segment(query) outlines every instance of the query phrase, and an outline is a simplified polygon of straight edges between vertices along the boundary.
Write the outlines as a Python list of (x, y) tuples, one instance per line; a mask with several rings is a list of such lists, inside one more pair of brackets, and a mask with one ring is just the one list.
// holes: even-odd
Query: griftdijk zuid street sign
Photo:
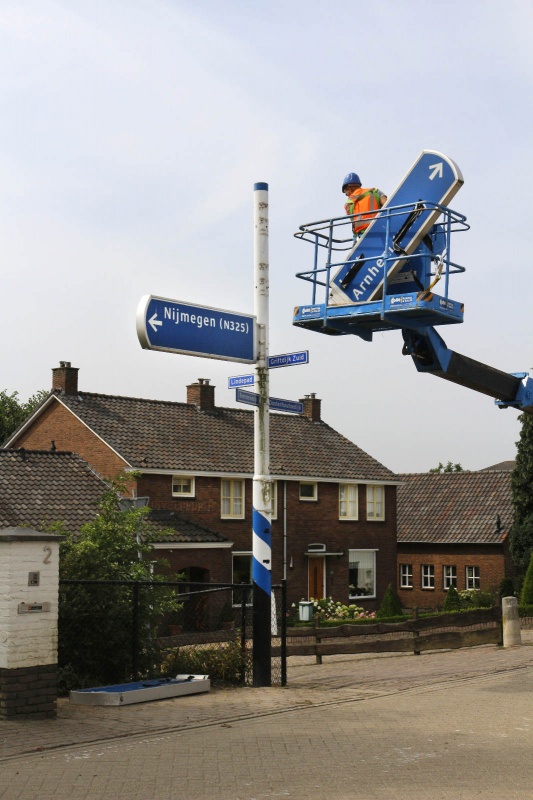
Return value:
[(269, 369), (309, 363), (309, 350), (272, 356), (267, 357), (267, 365)]
[(137, 312), (137, 333), (141, 346), (146, 349), (248, 363), (254, 363), (257, 358), (256, 333), (256, 317), (222, 309), (196, 305), (182, 301), (147, 295), (141, 299)]
[[(303, 404), (297, 401), (292, 401), (273, 397), (269, 397), (269, 409), (291, 413), (299, 414), (303, 413)], [(238, 388), (236, 390), (236, 401), (252, 405), (259, 406), (259, 394)]]
[[(267, 357), (267, 365), (269, 369), (275, 368), (309, 363), (309, 350)], [(234, 376), (228, 378), (228, 389), (237, 388), (249, 385), (254, 385), (255, 381), (255, 377), (252, 373), (248, 375)]]

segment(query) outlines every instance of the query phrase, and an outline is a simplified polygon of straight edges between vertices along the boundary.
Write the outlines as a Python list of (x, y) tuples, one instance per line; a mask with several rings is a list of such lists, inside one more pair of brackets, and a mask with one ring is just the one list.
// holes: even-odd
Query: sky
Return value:
[(465, 181), (451, 208), (467, 216), (471, 230), (454, 236), (453, 259), (467, 268), (450, 283), (450, 297), (465, 303), (465, 323), (439, 329), (449, 348), (509, 373), (533, 368), (533, 285), (528, 194), (532, 181), (533, 0), (377, 0), (332, 6), (313, 0), (193, 0), (0, 0), (0, 222), (3, 334), (0, 346), (1, 390), (18, 392), (21, 400), (51, 386), (51, 369), (64, 360), (79, 368), (80, 390), (184, 402), (187, 384), (206, 377), (216, 386), (216, 404), (236, 408), (235, 391), (227, 389), (227, 377), (251, 371), (243, 364), (142, 350), (136, 335), (136, 309), (146, 294), (250, 314), (253, 310), (253, 188), (256, 181), (269, 184), (270, 354), (309, 350), (310, 364), (271, 371), (270, 394), (294, 401), (313, 391), (322, 401), (322, 419), (395, 472), (423, 472), (449, 460), (473, 471), (514, 457), (520, 429), (517, 411), (496, 409), (491, 398), (417, 371), (410, 358), (403, 357), (400, 332), (377, 333), (370, 344), (354, 336), (328, 337), (292, 326), (293, 307), (311, 302), (310, 285), (294, 275), (312, 267), (312, 247), (292, 237), (300, 224), (343, 214), (342, 178), (356, 170), (364, 183), (390, 194), (424, 148), (444, 153), (458, 163)]

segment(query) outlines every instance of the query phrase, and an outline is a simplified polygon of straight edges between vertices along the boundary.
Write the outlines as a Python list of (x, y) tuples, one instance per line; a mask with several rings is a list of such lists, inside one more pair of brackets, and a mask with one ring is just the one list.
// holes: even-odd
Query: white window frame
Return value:
[[(245, 519), (245, 483), (243, 479), (225, 478), (221, 478), (221, 519)], [(225, 513), (224, 509), (225, 501), (229, 501), (230, 511)], [(240, 496), (235, 495), (235, 487), (240, 484)], [(240, 511), (236, 511), (237, 502), (240, 502)], [(224, 492), (225, 488), (229, 488), (229, 494)], [(224, 485), (229, 484), (229, 487)]]
[[(300, 481), (299, 486), (299, 497), (300, 501), (307, 502), (316, 502), (318, 498), (318, 491), (316, 482), (308, 481)], [(302, 496), (302, 486), (309, 486), (313, 487), (313, 496)]]
[(452, 586), (457, 590), (457, 569), (455, 565), (443, 565), (443, 587), (444, 591), (448, 591), (448, 589)]
[[(172, 496), (179, 498), (191, 498), (195, 497), (195, 477), (191, 475), (172, 475)], [(175, 491), (175, 485), (181, 481), (186, 481), (190, 482), (190, 487), (189, 491)]]
[[(339, 520), (358, 520), (358, 484), (350, 483), (339, 483)], [(351, 493), (353, 497), (349, 497)]]
[(366, 488), (367, 514), (367, 521), (385, 521), (385, 489), (384, 485), (378, 484), (368, 484)]
[[(373, 562), (370, 570), (372, 575), (367, 577), (368, 568), (362, 568), (366, 572), (358, 580), (358, 584), (364, 583), (366, 589), (371, 589), (371, 593), (367, 594), (356, 594), (355, 591), (349, 588), (349, 597), (351, 599), (357, 600), (368, 599), (376, 599), (377, 571), (377, 557), (376, 559), (377, 550), (363, 549), (349, 549), (348, 554), (349, 564), (356, 562), (357, 554), (361, 554), (367, 557), (372, 557)], [(372, 577), (372, 586), (367, 587), (366, 583), (369, 582)], [(351, 586), (350, 575), (349, 577), (349, 587)]]
[(405, 589), (413, 589), (413, 565), (409, 564), (401, 563), (400, 566), (400, 588)]
[(427, 590), (435, 590), (435, 569), (433, 564), (421, 564), (421, 588)]
[(480, 590), (480, 570), (479, 566), (465, 566), (465, 584), (467, 590)]

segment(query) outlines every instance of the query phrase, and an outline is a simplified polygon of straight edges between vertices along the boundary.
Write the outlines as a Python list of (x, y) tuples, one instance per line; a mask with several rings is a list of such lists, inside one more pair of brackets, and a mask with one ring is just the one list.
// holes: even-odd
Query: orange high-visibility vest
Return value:
[(361, 216), (355, 217), (353, 221), (353, 229), (354, 233), (358, 233), (366, 229), (370, 224), (371, 219), (376, 216), (377, 212), (381, 206), (380, 192), (373, 188), (357, 188), (350, 196), (344, 207), (347, 215), (352, 215), (356, 214)]

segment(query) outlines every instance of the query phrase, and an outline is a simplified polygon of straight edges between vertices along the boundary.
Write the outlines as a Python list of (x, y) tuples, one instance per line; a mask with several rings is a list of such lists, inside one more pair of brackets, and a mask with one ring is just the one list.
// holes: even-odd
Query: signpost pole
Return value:
[(254, 467), (253, 490), (253, 542), (252, 565), (253, 595), (253, 686), (271, 686), (271, 578), (272, 558), (271, 535), (271, 496), (272, 486), (270, 476), (269, 447), (269, 388), (268, 363), (269, 280), (268, 227), (268, 183), (255, 183), (254, 188), (254, 312), (257, 319), (258, 339), (255, 378), (259, 396), (259, 405), (254, 411)]

